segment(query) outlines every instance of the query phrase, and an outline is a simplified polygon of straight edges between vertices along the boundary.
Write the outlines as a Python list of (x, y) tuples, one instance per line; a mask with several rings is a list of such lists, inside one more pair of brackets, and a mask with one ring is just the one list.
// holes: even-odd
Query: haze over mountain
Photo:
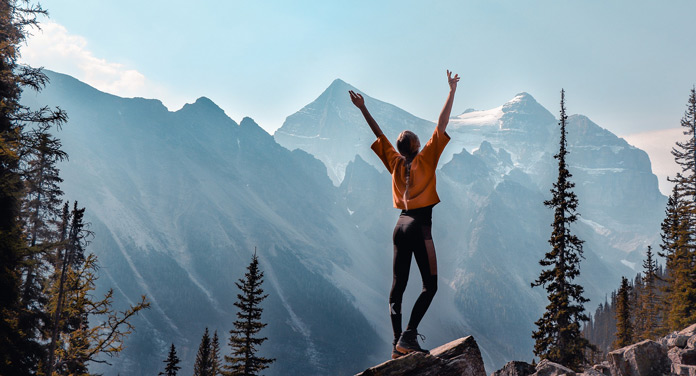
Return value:
[[(122, 305), (146, 293), (154, 306), (141, 316), (122, 356), (114, 361), (121, 374), (151, 374), (159, 372), (170, 343), (174, 342), (184, 362), (183, 372), (189, 372), (204, 328), (218, 331), (223, 343), (234, 319), (235, 286), (256, 247), (266, 278), (265, 321), (270, 324), (262, 333), (269, 338), (262, 352), (279, 359), (266, 374), (353, 374), (390, 355), (390, 331), (386, 301), (391, 280), (391, 232), (399, 212), (391, 207), (390, 177), (368, 147), (375, 139), (346, 94), (351, 86), (337, 79), (319, 98), (288, 118), (272, 138), (248, 117), (237, 124), (209, 99), (202, 98), (171, 113), (158, 100), (125, 99), (100, 92), (68, 76), (47, 71), (52, 83), (38, 95), (27, 93), (22, 100), (29, 105), (61, 105), (71, 117), (59, 135), (71, 160), (60, 165), (67, 199), (79, 199), (96, 235), (90, 247), (102, 262), (100, 289), (113, 286)], [(489, 370), (500, 368), (510, 358), (531, 360), (533, 322), (539, 317), (546, 303), (543, 291), (528, 286), (539, 274), (538, 261), (546, 252), (552, 214), (543, 206), (556, 170), (553, 155), (558, 148), (556, 118), (524, 92), (495, 110), (467, 112), (452, 119), (448, 132), (452, 138), (441, 160), (437, 187), (443, 202), (435, 207), (433, 235), (438, 253), (439, 291), (419, 330), (429, 337), (424, 346), (431, 347), (471, 333), (478, 342)], [(586, 242), (581, 281), (593, 303), (586, 306), (589, 310), (617, 285), (621, 274), (632, 275), (647, 245), (656, 243), (665, 199), (659, 192), (647, 155), (579, 114), (569, 118), (570, 163), (580, 202), (581, 219), (574, 231)], [(435, 125), (366, 95), (367, 106), (392, 141), (402, 129), (413, 129), (425, 143)], [(420, 288), (415, 268), (405, 299), (405, 308), (411, 305)]]

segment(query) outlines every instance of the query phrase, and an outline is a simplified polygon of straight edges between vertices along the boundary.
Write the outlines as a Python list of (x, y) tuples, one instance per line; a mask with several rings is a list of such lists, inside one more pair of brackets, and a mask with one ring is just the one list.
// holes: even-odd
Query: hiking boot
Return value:
[(399, 357), (403, 356), (407, 354), (396, 349), (396, 346), (397, 342), (395, 339), (393, 343), (393, 348), (391, 358), (394, 359), (401, 358)]
[(418, 334), (416, 330), (407, 330), (402, 333), (400, 338), (395, 347), (395, 349), (402, 353), (419, 352), (429, 354), (429, 351), (421, 348), (418, 343), (418, 337), (419, 335), (423, 341), (426, 338), (422, 335)]

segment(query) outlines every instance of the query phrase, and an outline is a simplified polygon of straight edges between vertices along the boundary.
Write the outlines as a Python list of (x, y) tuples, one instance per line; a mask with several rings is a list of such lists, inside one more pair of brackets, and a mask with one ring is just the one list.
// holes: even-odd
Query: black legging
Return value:
[(437, 270), (436, 257), (431, 234), (432, 219), (432, 206), (422, 208), (407, 210), (403, 210), (397, 222), (393, 236), (394, 249), (393, 272), (393, 282), (389, 297), (390, 313), (395, 339), (401, 334), (401, 309), (402, 299), (408, 280), (412, 254), (415, 258), (421, 274), (423, 285), (422, 291), (415, 303), (406, 329), (416, 329), (428, 308), (437, 290)]

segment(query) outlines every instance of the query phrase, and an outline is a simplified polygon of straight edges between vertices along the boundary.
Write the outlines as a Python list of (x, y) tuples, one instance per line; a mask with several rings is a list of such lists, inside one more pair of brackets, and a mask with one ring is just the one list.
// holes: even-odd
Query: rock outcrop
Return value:
[(656, 341), (646, 340), (615, 350), (609, 353), (606, 361), (589, 367), (579, 374), (561, 365), (545, 360), (540, 362), (536, 367), (524, 362), (514, 361), (507, 364), (500, 370), (495, 372), (490, 376), (632, 376), (696, 376), (696, 323), (681, 331), (672, 333)]
[(366, 370), (355, 376), (462, 376), (486, 376), (482, 357), (478, 346), (472, 335), (451, 342), (431, 350), (430, 354), (412, 353), (397, 359), (391, 360)]

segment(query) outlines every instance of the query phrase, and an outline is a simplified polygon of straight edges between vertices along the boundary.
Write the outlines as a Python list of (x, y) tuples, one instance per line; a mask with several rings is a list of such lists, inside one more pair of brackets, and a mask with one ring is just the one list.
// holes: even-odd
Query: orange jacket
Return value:
[(405, 176), (405, 159), (392, 145), (384, 135), (379, 136), (372, 145), (372, 149), (382, 161), (392, 177), (393, 206), (397, 209), (415, 209), (436, 204), (441, 201), (436, 191), (436, 180), (435, 171), (441, 154), (450, 139), (446, 132), (440, 133), (436, 129), (430, 139), (416, 156), (411, 164), (409, 193), (405, 204), (403, 198), (406, 187)]

